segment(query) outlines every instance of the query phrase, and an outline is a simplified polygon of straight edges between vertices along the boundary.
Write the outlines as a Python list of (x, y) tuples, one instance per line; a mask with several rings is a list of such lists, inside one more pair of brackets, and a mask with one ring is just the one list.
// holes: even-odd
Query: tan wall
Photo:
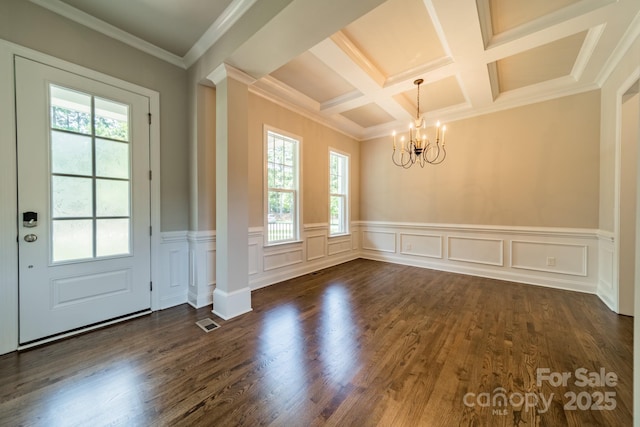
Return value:
[(156, 91), (160, 93), (161, 129), (161, 224), (163, 232), (187, 229), (189, 202), (187, 172), (188, 167), (186, 103), (186, 71), (62, 17), (25, 0), (1, 0), (0, 5), (0, 38)]
[(359, 220), (359, 143), (353, 139), (282, 107), (250, 92), (249, 101), (249, 142), (250, 146), (249, 169), (249, 222), (251, 227), (263, 225), (263, 145), (263, 125), (268, 125), (299, 136), (303, 138), (302, 147), (303, 215), (302, 224), (327, 223), (329, 219), (328, 198), (328, 168), (329, 146), (350, 154), (351, 168), (351, 221)]
[(364, 142), (361, 146), (361, 219), (409, 222), (525, 226), (598, 228), (599, 137), (600, 99), (598, 90), (586, 93), (472, 118), (448, 124), (447, 139), (448, 156), (445, 162), (438, 166), (414, 167), (406, 171), (391, 164), (392, 145), (390, 136)]

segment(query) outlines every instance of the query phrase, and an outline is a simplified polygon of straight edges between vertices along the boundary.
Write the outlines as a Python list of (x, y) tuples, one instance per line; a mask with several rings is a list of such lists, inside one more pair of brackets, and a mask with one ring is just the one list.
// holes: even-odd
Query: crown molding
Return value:
[[(346, 136), (354, 139), (358, 141), (362, 141), (362, 129), (350, 121), (340, 116), (334, 117), (333, 120), (328, 120), (322, 116), (307, 109), (300, 107), (290, 100), (284, 99), (271, 91), (268, 87), (263, 87), (258, 85), (254, 85), (249, 87), (250, 92), (286, 109), (326, 127)], [(262, 78), (258, 83), (262, 83)]]
[(183, 59), (178, 56), (156, 46), (131, 34), (60, 1), (61, 0), (30, 0), (31, 2), (51, 11), (57, 14), (87, 27), (126, 44), (169, 63), (184, 69), (186, 68)]
[(183, 58), (184, 65), (187, 69), (192, 65), (212, 46), (252, 7), (258, 0), (233, 0), (232, 2), (214, 22), (191, 48)]
[(255, 78), (252, 77), (240, 70), (228, 64), (223, 63), (207, 76), (207, 79), (214, 83), (217, 86), (220, 82), (226, 78), (231, 78), (245, 84), (249, 86), (256, 82)]
[(258, 0), (233, 0), (230, 4), (183, 57), (174, 54), (156, 46), (142, 39), (75, 8), (59, 0), (29, 0), (32, 2), (57, 14), (87, 27), (176, 66), (186, 69), (192, 65), (212, 46), (255, 4)]
[(636, 39), (640, 37), (640, 12), (635, 17), (631, 24), (601, 70), (600, 74), (597, 76), (596, 81), (598, 87), (602, 87), (611, 74), (630, 48)]

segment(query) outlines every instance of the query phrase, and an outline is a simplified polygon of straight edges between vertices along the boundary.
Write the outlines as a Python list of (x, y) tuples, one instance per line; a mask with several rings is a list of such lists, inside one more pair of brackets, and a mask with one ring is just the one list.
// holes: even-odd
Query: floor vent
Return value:
[(209, 332), (219, 327), (220, 326), (211, 319), (210, 318), (206, 318), (196, 322), (197, 327), (198, 326), (206, 332)]

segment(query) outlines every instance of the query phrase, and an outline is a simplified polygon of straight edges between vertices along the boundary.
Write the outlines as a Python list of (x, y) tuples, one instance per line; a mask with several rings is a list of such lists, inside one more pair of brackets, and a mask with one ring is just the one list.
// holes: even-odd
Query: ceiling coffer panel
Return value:
[(579, 2), (581, 0), (563, 0), (543, 1), (521, 0), (478, 0), (488, 3), (489, 7), (493, 34), (496, 35), (525, 24), (539, 18), (557, 11), (563, 8)]
[[(422, 84), (420, 88), (420, 110), (421, 114), (426, 114), (430, 112), (465, 103), (466, 100), (458, 82), (456, 78), (452, 76), (435, 82)], [(394, 96), (394, 99), (401, 105), (414, 117), (417, 109), (416, 88)]]
[(360, 126), (366, 128), (380, 125), (394, 121), (394, 118), (383, 109), (374, 103), (370, 103), (341, 113), (342, 116), (350, 120)]
[(387, 78), (415, 68), (446, 56), (428, 13), (422, 0), (389, 0), (343, 29), (343, 32), (351, 41), (376, 67)]
[(272, 73), (271, 76), (285, 84), (293, 88), (319, 103), (323, 103), (354, 91), (356, 89), (344, 79), (336, 72), (321, 61), (310, 52), (305, 52)]
[[(499, 89), (501, 93), (527, 86), (570, 75), (588, 31), (584, 31), (568, 37), (501, 59), (496, 62), (498, 75)], [(546, 64), (541, 68), (539, 64)]]

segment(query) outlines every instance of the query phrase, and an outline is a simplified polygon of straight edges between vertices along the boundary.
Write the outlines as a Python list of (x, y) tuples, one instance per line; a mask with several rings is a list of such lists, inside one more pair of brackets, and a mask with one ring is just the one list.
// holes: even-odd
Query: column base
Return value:
[(242, 289), (231, 292), (226, 292), (216, 288), (213, 292), (213, 313), (222, 319), (227, 320), (252, 311), (251, 302), (251, 289), (247, 287)]

